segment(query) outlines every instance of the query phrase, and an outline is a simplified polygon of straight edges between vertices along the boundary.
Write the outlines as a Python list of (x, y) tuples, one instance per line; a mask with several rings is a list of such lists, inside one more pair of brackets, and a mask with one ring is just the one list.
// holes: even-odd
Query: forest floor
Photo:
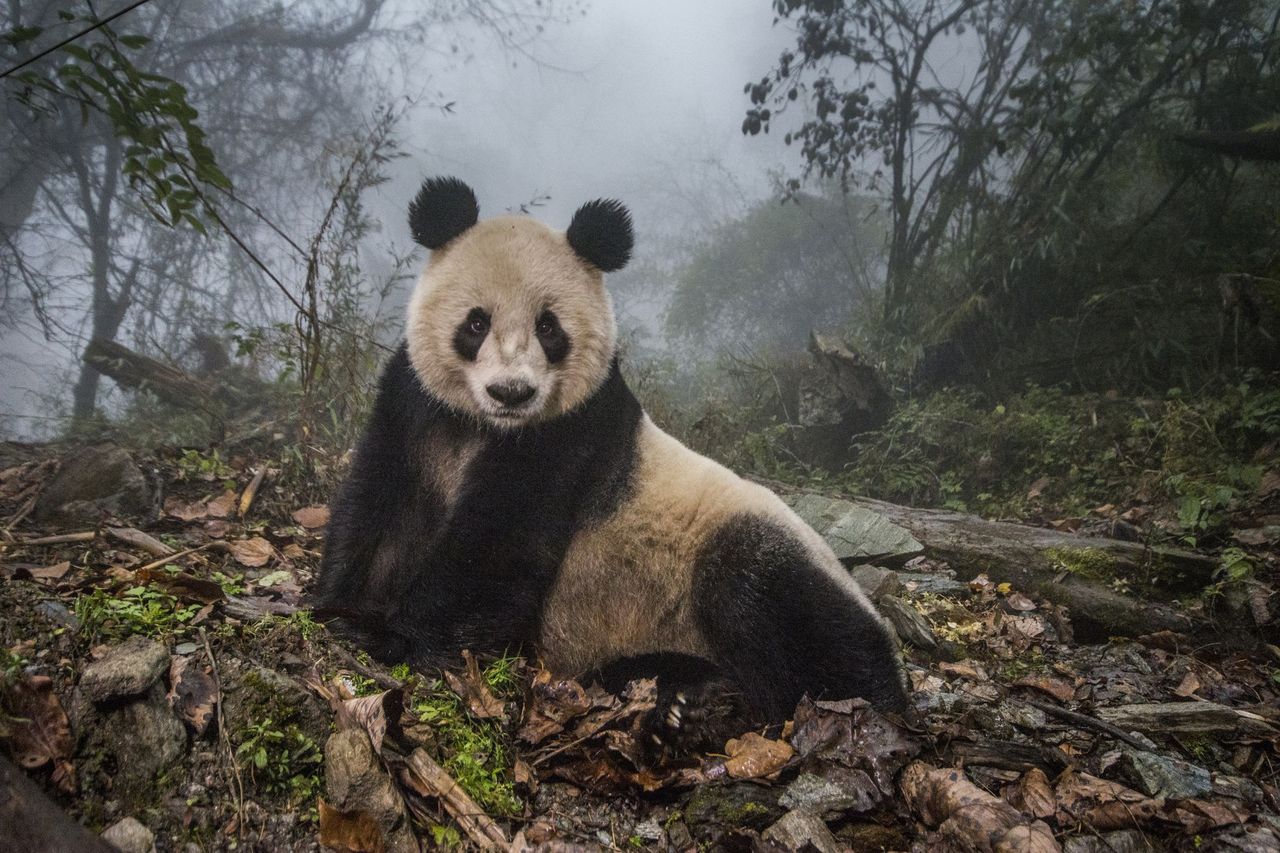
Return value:
[(717, 752), (654, 765), (644, 758), (636, 723), (653, 705), (653, 684), (636, 681), (622, 697), (553, 677), (530, 661), (461, 659), (444, 680), (376, 664), (335, 640), (306, 610), (304, 594), (319, 561), (327, 512), (280, 485), (280, 471), (248, 452), (227, 457), (174, 450), (139, 456), (112, 446), (79, 447), (0, 445), (0, 746), (72, 819), (126, 850), (410, 850), (433, 846), (490, 849), (710, 849), (1135, 851), (1140, 850), (1280, 850), (1280, 649), (1261, 641), (1245, 649), (1199, 644), (1169, 631), (1089, 645), (1073, 642), (1068, 612), (1020, 589), (953, 574), (938, 559), (917, 559), (909, 576), (885, 573), (938, 639), (936, 651), (905, 649), (914, 709), (903, 717), (881, 715), (857, 701), (803, 702), (783, 732), (745, 732)]

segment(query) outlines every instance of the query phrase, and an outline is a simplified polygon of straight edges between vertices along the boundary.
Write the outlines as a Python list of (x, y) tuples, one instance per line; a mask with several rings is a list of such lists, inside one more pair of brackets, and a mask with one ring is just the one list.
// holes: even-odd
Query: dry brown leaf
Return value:
[(174, 495), (165, 500), (164, 508), (165, 514), (185, 522), (206, 518), (209, 514), (207, 505), (201, 501), (190, 502), (184, 501)]
[(1061, 850), (1048, 825), (1038, 820), (1031, 822), (1008, 803), (983, 790), (968, 780), (963, 771), (957, 768), (938, 769), (917, 761), (904, 770), (901, 779), (901, 791), (909, 805), (929, 827), (933, 827), (956, 848), (983, 851), (1028, 851), (1032, 853), (1048, 853)]
[(330, 807), (322, 797), (318, 802), (319, 810), (319, 842), (322, 846), (344, 853), (382, 853), (384, 846), (382, 834), (375, 820), (365, 812), (342, 812)]
[(404, 704), (402, 688), (394, 688), (374, 695), (347, 699), (330, 699), (335, 707), (338, 729), (362, 729), (368, 736), (375, 752), (380, 755), (383, 742), (388, 731), (397, 735)]
[(70, 759), (74, 745), (69, 722), (49, 677), (40, 674), (16, 680), (8, 686), (5, 706), (12, 716), (6, 722), (8, 726), (7, 740), (12, 758), (27, 771), (53, 764), (51, 779), (63, 793), (74, 793), (77, 787), (75, 769)]
[(981, 667), (970, 661), (948, 662), (943, 661), (938, 664), (939, 671), (946, 675), (986, 681), (987, 676)]
[(1027, 495), (1027, 500), (1033, 500), (1041, 496), (1044, 490), (1051, 482), (1050, 478), (1046, 476), (1042, 476), (1033, 482), (1029, 488)]
[(195, 576), (186, 572), (171, 573), (158, 569), (140, 569), (134, 573), (135, 582), (155, 584), (179, 599), (204, 604), (211, 604), (224, 600), (225, 595), (220, 585), (213, 581)]
[(214, 717), (220, 699), (216, 685), (210, 674), (192, 663), (190, 658), (180, 655), (171, 656), (170, 679), (171, 686), (166, 698), (179, 717), (191, 727), (197, 737), (204, 734)]
[(471, 714), (479, 719), (505, 719), (504, 703), (491, 692), (480, 671), (478, 663), (468, 649), (463, 653), (466, 669), (465, 678), (447, 669), (444, 673), (450, 688), (462, 698)]
[(1068, 825), (1081, 821), (1101, 831), (1138, 827), (1156, 818), (1160, 811), (1161, 803), (1123, 785), (1086, 774), (1068, 770), (1056, 781), (1055, 794), (1058, 804), (1058, 821), (1060, 825)]
[(229, 543), (232, 555), (236, 561), (245, 566), (251, 568), (264, 566), (269, 562), (274, 552), (273, 548), (269, 542), (261, 537), (256, 536), (248, 539), (233, 541)]
[(568, 723), (587, 713), (593, 707), (593, 703), (580, 683), (570, 679), (553, 679), (549, 670), (543, 669), (537, 672), (530, 685), (530, 700), (525, 710), (526, 719), (517, 733), (517, 738), (527, 744), (538, 745), (550, 737), (563, 731)]
[(174, 549), (152, 536), (134, 528), (129, 527), (125, 528), (108, 527), (106, 531), (109, 536), (130, 546), (139, 548), (156, 557), (168, 557), (176, 553)]
[(206, 509), (207, 515), (213, 518), (222, 519), (226, 518), (235, 510), (237, 502), (237, 495), (232, 491), (227, 491), (220, 496), (208, 502)]
[(1203, 686), (1201, 681), (1194, 671), (1188, 670), (1183, 677), (1178, 685), (1174, 690), (1175, 695), (1185, 698), (1191, 697)]
[(1005, 788), (1005, 799), (1022, 813), (1031, 817), (1043, 819), (1053, 816), (1057, 810), (1057, 803), (1051, 783), (1045, 773), (1040, 768), (1033, 768), (1024, 774), (1018, 782)]
[(844, 766), (863, 770), (872, 778), (885, 796), (893, 795), (893, 776), (919, 752), (919, 744), (903, 727), (874, 711), (866, 701), (856, 699), (833, 702), (814, 702), (805, 697), (796, 708), (791, 744), (802, 757), (817, 756)]
[(1036, 609), (1036, 604), (1027, 596), (1020, 592), (1012, 592), (1006, 599), (1006, 605), (1013, 610), (1022, 611), (1031, 611)]
[(329, 521), (330, 512), (327, 506), (318, 505), (299, 508), (292, 513), (293, 520), (306, 529), (312, 530), (324, 527)]
[(52, 585), (65, 576), (71, 567), (70, 561), (64, 561), (48, 567), (20, 567), (15, 572), (14, 577), (20, 579), (29, 578), (45, 584)]
[(228, 521), (221, 519), (210, 519), (205, 522), (203, 526), (204, 533), (211, 538), (216, 539), (224, 538), (231, 529), (231, 525)]
[(1026, 676), (1013, 682), (1013, 686), (1027, 687), (1038, 690), (1051, 696), (1060, 702), (1065, 703), (1072, 700), (1075, 695), (1075, 687), (1064, 680), (1046, 676)]
[(741, 738), (728, 741), (725, 748), (728, 758), (725, 762), (725, 770), (731, 776), (738, 779), (770, 778), (776, 775), (795, 754), (795, 750), (785, 742), (767, 739), (755, 732), (749, 732)]

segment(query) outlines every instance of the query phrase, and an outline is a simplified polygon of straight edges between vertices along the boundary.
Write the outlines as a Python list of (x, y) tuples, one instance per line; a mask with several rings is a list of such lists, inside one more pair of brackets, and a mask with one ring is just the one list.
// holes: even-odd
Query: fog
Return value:
[[(369, 112), (378, 104), (408, 105), (396, 133), (406, 157), (390, 163), (390, 181), (367, 194), (366, 205), (382, 230), (363, 244), (359, 262), (372, 274), (386, 273), (391, 252), (411, 250), (405, 219), (406, 205), (425, 176), (451, 173), (475, 187), (484, 216), (531, 205), (530, 213), (556, 227), (565, 227), (577, 206), (594, 197), (617, 197), (630, 206), (636, 224), (638, 260), (658, 249), (657, 234), (688, 237), (770, 192), (770, 173), (797, 169), (778, 135), (750, 138), (741, 133), (746, 81), (758, 77), (792, 36), (784, 27), (773, 27), (770, 5), (728, 0), (637, 2), (600, 0), (512, 38), (499, 38), (491, 30), (470, 23), (449, 33), (450, 48), (428, 42), (417, 49), (371, 40), (360, 57), (362, 82), (379, 81), (361, 95)], [(87, 329), (71, 307), (84, 301), (73, 286), (61, 294), (68, 311), (60, 318), (74, 333), (45, 339), (29, 320), (0, 330), (0, 358), (4, 366), (0, 405), (7, 431), (21, 435), (45, 434), (59, 422), (42, 419), (64, 410)], [(375, 24), (386, 32), (413, 21), (418, 7), (404, 3), (383, 8)], [(295, 240), (321, 215), (318, 206), (294, 211)], [(651, 304), (633, 322), (656, 324), (660, 305)], [(297, 183), (308, 180), (309, 163), (297, 162)], [(404, 303), (405, 287), (389, 301), (393, 314)], [(290, 175), (277, 175), (282, 196), (290, 192)], [(118, 399), (105, 382), (103, 401)], [(317, 159), (327, 140), (315, 139)], [(198, 105), (205, 93), (192, 91)]]

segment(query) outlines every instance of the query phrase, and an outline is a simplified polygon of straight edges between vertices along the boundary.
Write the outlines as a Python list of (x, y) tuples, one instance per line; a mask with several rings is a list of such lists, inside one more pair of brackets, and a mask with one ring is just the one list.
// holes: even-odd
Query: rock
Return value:
[(368, 737), (363, 731), (345, 730), (330, 735), (325, 747), (325, 772), (327, 796), (331, 807), (345, 813), (361, 812), (371, 818), (381, 831), (386, 851), (418, 851), (418, 846), (410, 825), (410, 820), (402, 797), (374, 753)]
[(893, 626), (902, 642), (926, 650), (937, 649), (938, 643), (931, 627), (922, 615), (906, 601), (894, 596), (882, 596), (877, 603), (879, 610)]
[(794, 493), (780, 497), (807, 523), (823, 536), (838, 558), (847, 564), (865, 563), (874, 560), (905, 560), (922, 552), (924, 548), (906, 529), (891, 522), (879, 513), (843, 500), (813, 493)]
[(902, 585), (895, 571), (867, 564), (860, 564), (851, 569), (850, 573), (853, 578), (872, 601), (877, 601), (882, 595), (894, 595), (901, 591)]
[(133, 817), (125, 817), (102, 832), (102, 838), (123, 853), (155, 853), (154, 834), (145, 826)]
[(107, 443), (87, 447), (73, 453), (62, 461), (59, 471), (41, 492), (34, 511), (36, 520), (65, 524), (97, 524), (105, 515), (120, 516), (143, 514), (150, 508), (150, 490), (145, 475), (125, 450), (113, 444)]
[(77, 617), (64, 605), (58, 601), (46, 600), (36, 605), (35, 612), (60, 626), (68, 628), (75, 632), (79, 627), (80, 623)]
[(898, 579), (904, 586), (908, 586), (913, 592), (930, 593), (941, 595), (953, 598), (968, 598), (973, 593), (967, 583), (956, 580), (954, 571), (948, 569), (946, 573), (930, 573), (901, 571), (897, 572)]
[(1121, 830), (1095, 835), (1081, 834), (1064, 839), (1063, 848), (1064, 853), (1150, 853), (1154, 848), (1149, 845), (1141, 832), (1134, 830)]
[(185, 752), (187, 743), (186, 729), (174, 714), (168, 703), (164, 685), (157, 682), (143, 700), (135, 701), (110, 713), (106, 724), (114, 730), (113, 739), (120, 766), (117, 775), (144, 783), (153, 783), (156, 776), (179, 760)]
[(854, 791), (845, 789), (828, 780), (811, 773), (803, 773), (789, 784), (779, 800), (779, 805), (787, 809), (798, 810), (824, 818), (833, 818), (845, 812), (863, 805), (862, 798), (856, 796)]
[(762, 833), (762, 839), (778, 844), (785, 850), (815, 849), (819, 853), (838, 853), (840, 846), (825, 824), (818, 817), (797, 809), (789, 812)]
[(1192, 799), (1213, 790), (1213, 784), (1208, 770), (1183, 760), (1156, 753), (1126, 747), (1122, 749), (1125, 766), (1137, 789), (1151, 797), (1162, 797), (1168, 799)]
[(1218, 773), (1213, 773), (1212, 778), (1213, 793), (1217, 796), (1233, 798), (1241, 800), (1253, 806), (1262, 802), (1265, 795), (1263, 791), (1257, 784), (1246, 778)]
[(83, 672), (78, 686), (86, 698), (96, 703), (103, 703), (122, 698), (141, 694), (147, 691), (168, 668), (169, 656), (167, 649), (159, 642), (145, 637), (133, 636), (112, 649), (101, 659), (88, 665)]

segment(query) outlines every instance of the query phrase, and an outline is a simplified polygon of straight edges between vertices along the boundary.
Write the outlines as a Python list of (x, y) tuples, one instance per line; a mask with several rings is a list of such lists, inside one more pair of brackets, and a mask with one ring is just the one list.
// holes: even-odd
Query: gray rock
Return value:
[(409, 817), (402, 798), (374, 752), (366, 734), (362, 731), (346, 730), (331, 735), (325, 746), (325, 766), (326, 788), (330, 806), (344, 812), (362, 812), (370, 817), (381, 830), (386, 851), (412, 851), (416, 853), (419, 849), (410, 825)]
[(926, 650), (936, 649), (938, 645), (937, 639), (930, 625), (918, 611), (903, 599), (889, 595), (881, 597), (877, 602), (878, 609), (893, 626), (901, 642)]
[(1152, 797), (1163, 797), (1169, 799), (1191, 799), (1210, 792), (1213, 786), (1209, 771), (1190, 762), (1156, 753), (1125, 747), (1122, 751), (1126, 767), (1138, 790)]
[(1082, 834), (1065, 839), (1063, 846), (1064, 853), (1149, 853), (1156, 849), (1148, 844), (1142, 833), (1136, 830), (1122, 830), (1100, 834)]
[(955, 579), (954, 571), (949, 570), (945, 573), (933, 573), (901, 571), (897, 572), (898, 578), (903, 585), (914, 584), (913, 592), (930, 593), (956, 598), (968, 598), (972, 593), (968, 584)]
[(790, 810), (799, 810), (824, 818), (833, 818), (862, 804), (862, 800), (855, 792), (846, 790), (832, 782), (811, 773), (803, 773), (789, 784), (779, 800), (779, 805)]
[(789, 812), (762, 833), (762, 838), (780, 845), (784, 850), (797, 850), (806, 849), (806, 845), (810, 845), (820, 853), (837, 853), (842, 849), (828, 828), (818, 817), (800, 810), (794, 810)]
[(860, 564), (851, 569), (850, 573), (853, 578), (872, 601), (877, 601), (882, 595), (893, 595), (900, 592), (902, 585), (895, 571), (867, 564)]
[(891, 522), (876, 512), (844, 500), (807, 492), (780, 496), (807, 523), (823, 537), (839, 559), (848, 564), (865, 563), (877, 558), (905, 559), (923, 552), (923, 546), (904, 528)]
[(173, 712), (167, 701), (165, 685), (155, 684), (144, 699), (130, 703), (107, 714), (106, 724), (111, 730), (110, 738), (117, 757), (117, 778), (140, 784), (154, 784), (156, 777), (179, 760), (186, 752), (187, 736), (185, 727)]
[(144, 513), (150, 508), (150, 490), (145, 475), (125, 450), (113, 444), (107, 443), (84, 448), (63, 459), (58, 472), (42, 491), (33, 513), (39, 521), (70, 524), (94, 524), (107, 515), (124, 516)]
[(122, 819), (105, 830), (101, 835), (103, 839), (123, 853), (154, 853), (155, 849), (154, 834), (145, 826), (137, 820), (130, 816)]
[(80, 623), (77, 617), (64, 605), (58, 601), (46, 600), (36, 605), (35, 609), (36, 613), (61, 626), (75, 630), (79, 628)]
[(167, 669), (169, 664), (169, 655), (166, 647), (157, 641), (145, 637), (133, 636), (109, 651), (105, 657), (87, 666), (82, 674), (79, 686), (85, 697), (94, 702), (101, 703), (144, 693), (154, 684)]
[(1242, 777), (1217, 773), (1213, 773), (1212, 778), (1213, 793), (1217, 796), (1227, 797), (1242, 800), (1251, 805), (1257, 805), (1263, 801), (1264, 793), (1260, 787), (1250, 780)]

